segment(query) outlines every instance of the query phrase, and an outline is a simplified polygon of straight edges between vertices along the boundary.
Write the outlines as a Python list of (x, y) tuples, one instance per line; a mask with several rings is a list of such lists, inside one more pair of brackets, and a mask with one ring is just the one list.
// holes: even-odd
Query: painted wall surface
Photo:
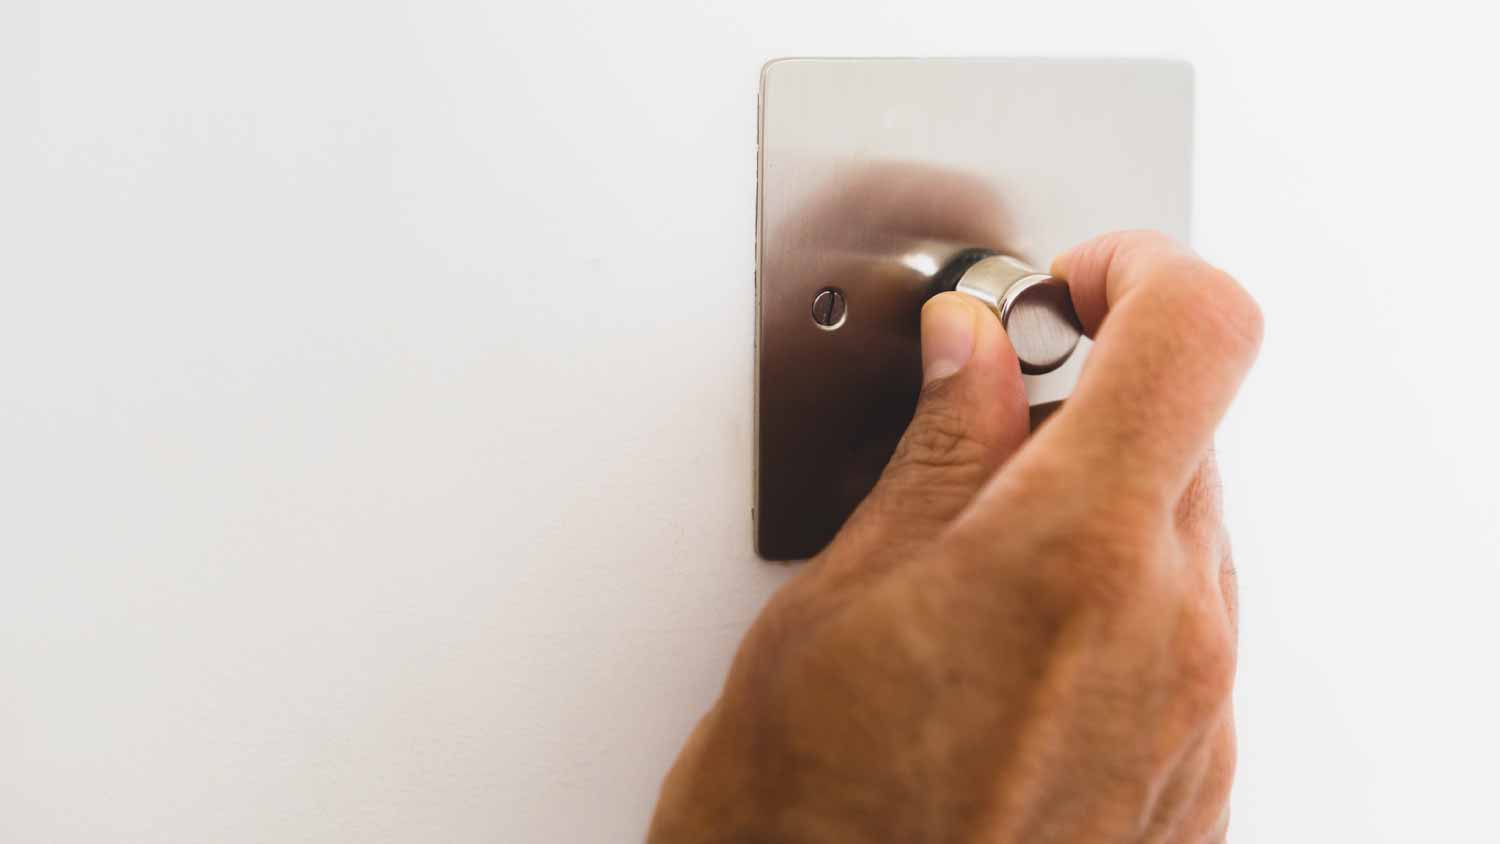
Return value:
[(1269, 317), (1264, 356), (1220, 436), (1242, 584), (1241, 773), (1235, 800), (1237, 842), (1472, 840), (1489, 827), (1499, 733), (1494, 596), (1500, 587), (1494, 247), (1499, 60), (1467, 4), (1137, 3), (792, 2), (594, 3), (10, 0), (0, 10), (0, 841), (13, 842), (633, 841), (643, 832), (660, 775), (715, 691), (739, 635), (788, 570), (756, 561), (749, 541), (755, 96), (760, 63), (778, 55), (1136, 55), (1187, 58), (1199, 69), (1195, 246), (1246, 282)]

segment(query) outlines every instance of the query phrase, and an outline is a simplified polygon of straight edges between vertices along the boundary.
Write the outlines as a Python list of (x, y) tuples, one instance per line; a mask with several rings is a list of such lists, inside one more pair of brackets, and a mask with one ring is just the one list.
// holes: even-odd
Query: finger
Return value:
[(1234, 280), (1163, 235), (1147, 232), (1122, 232), (1092, 240), (1057, 258), (1051, 272), (1068, 281), (1081, 319), (1094, 338), (1094, 348), (1072, 396), (1037, 435), (1036, 450), (1068, 456), (1093, 484), (1117, 483), (1148, 490), (1174, 505), (1210, 444), (1213, 432), (1257, 353), (1263, 322), (1256, 303)]
[(851, 522), (854, 530), (878, 530), (882, 538), (919, 539), (933, 537), (973, 499), (973, 495), (1020, 445), (1029, 431), (1028, 409), (1017, 358), (998, 320), (983, 305), (960, 293), (945, 293), (931, 299), (922, 310), (921, 327), (924, 385), (914, 416), (882, 476)]

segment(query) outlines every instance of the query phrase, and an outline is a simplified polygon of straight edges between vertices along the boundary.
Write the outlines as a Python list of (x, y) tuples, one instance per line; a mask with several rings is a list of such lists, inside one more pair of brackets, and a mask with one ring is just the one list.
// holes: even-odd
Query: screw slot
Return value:
[(822, 289), (815, 295), (811, 309), (814, 322), (822, 329), (831, 331), (840, 328), (847, 317), (847, 307), (845, 295), (840, 289), (830, 287)]

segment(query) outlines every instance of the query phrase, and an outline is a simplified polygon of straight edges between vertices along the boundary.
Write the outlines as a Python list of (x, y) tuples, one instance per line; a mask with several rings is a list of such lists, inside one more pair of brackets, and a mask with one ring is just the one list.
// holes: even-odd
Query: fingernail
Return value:
[(924, 369), (924, 384), (956, 374), (968, 361), (973, 353), (975, 328), (973, 310), (957, 297), (960, 293), (935, 297), (923, 308), (921, 318), (921, 345)]

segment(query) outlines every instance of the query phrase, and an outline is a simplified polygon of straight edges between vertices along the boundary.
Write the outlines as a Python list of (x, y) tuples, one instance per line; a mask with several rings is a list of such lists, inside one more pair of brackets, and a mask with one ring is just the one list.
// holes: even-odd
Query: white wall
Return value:
[(1462, 4), (1167, 3), (725, 2), (700, 3), (9, 0), (0, 13), (0, 840), (11, 841), (628, 841), (642, 833), (660, 773), (715, 689), (739, 633), (785, 573), (751, 555), (749, 505), (755, 87), (760, 63), (777, 55), (1166, 55), (1196, 62), (1199, 99), (1196, 246), (1243, 278), (1269, 314), (1265, 354), (1220, 440), (1245, 602), (1235, 839), (1242, 842), (1471, 840), (1492, 826), (1493, 757), (1500, 751), (1493, 600), (1500, 582), (1496, 375), (1496, 60), (1487, 28)]

